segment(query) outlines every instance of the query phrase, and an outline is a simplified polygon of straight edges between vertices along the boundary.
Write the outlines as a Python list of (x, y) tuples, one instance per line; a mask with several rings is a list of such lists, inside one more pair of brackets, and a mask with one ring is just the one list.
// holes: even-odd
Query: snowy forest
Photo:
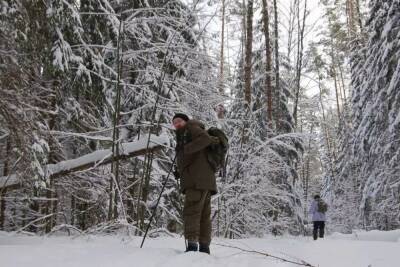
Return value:
[(175, 134), (171, 121), (175, 113), (182, 112), (210, 127), (218, 127), (228, 135), (229, 147), (226, 163), (217, 178), (218, 193), (212, 197), (212, 236), (231, 239), (277, 235), (306, 235), (309, 205), (315, 194), (320, 194), (329, 205), (327, 232), (350, 233), (355, 230), (392, 230), (400, 228), (400, 0), (82, 0), (1, 0), (0, 9), (0, 231), (43, 235), (54, 233), (89, 234), (122, 232), (141, 237), (149, 223), (151, 237), (173, 233), (182, 234), (182, 198), (179, 181), (170, 174), (175, 154)]

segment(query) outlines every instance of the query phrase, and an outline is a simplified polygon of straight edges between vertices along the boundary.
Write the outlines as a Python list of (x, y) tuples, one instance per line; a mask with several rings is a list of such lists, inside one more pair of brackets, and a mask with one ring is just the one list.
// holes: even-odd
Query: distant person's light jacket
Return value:
[(318, 202), (315, 200), (313, 200), (313, 201), (310, 208), (309, 213), (312, 217), (312, 221), (326, 221), (326, 217), (325, 213), (318, 212)]

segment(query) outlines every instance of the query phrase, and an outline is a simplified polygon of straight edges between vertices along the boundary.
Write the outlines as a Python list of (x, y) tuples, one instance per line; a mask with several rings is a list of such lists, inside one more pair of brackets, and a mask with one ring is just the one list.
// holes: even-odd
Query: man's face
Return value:
[(173, 126), (174, 126), (176, 130), (180, 129), (184, 127), (186, 123), (186, 121), (181, 118), (177, 117), (179, 118), (175, 118), (173, 121)]

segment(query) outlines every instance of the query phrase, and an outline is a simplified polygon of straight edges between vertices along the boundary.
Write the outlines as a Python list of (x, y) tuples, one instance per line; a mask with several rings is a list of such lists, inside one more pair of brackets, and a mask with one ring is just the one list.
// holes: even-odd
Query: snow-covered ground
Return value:
[(305, 261), (313, 266), (328, 267), (400, 267), (400, 230), (388, 232), (360, 232), (350, 235), (334, 234), (321, 240), (313, 241), (308, 237), (272, 237), (232, 240), (215, 238), (211, 247), (212, 256), (202, 253), (182, 253), (184, 242), (182, 238), (164, 237), (147, 239), (142, 249), (138, 248), (141, 240), (137, 237), (129, 238), (117, 236), (82, 236), (73, 238), (69, 237), (34, 237), (10, 233), (0, 232), (0, 267), (70, 267), (74, 266), (87, 267), (132, 267), (169, 266), (174, 267), (205, 266), (209, 267), (216, 266), (236, 267), (241, 266), (275, 266), (280, 267), (299, 266), (292, 263), (283, 262), (279, 260), (249, 252), (244, 252), (239, 249), (221, 246), (225, 245), (263, 252), (297, 262)]

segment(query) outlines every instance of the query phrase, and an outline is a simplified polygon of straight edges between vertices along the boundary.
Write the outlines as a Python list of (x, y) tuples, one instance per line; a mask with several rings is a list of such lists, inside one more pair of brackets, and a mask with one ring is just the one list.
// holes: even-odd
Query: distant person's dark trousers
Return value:
[(313, 224), (313, 236), (314, 240), (317, 240), (318, 236), (321, 238), (325, 237), (324, 236), (325, 221), (314, 221)]

